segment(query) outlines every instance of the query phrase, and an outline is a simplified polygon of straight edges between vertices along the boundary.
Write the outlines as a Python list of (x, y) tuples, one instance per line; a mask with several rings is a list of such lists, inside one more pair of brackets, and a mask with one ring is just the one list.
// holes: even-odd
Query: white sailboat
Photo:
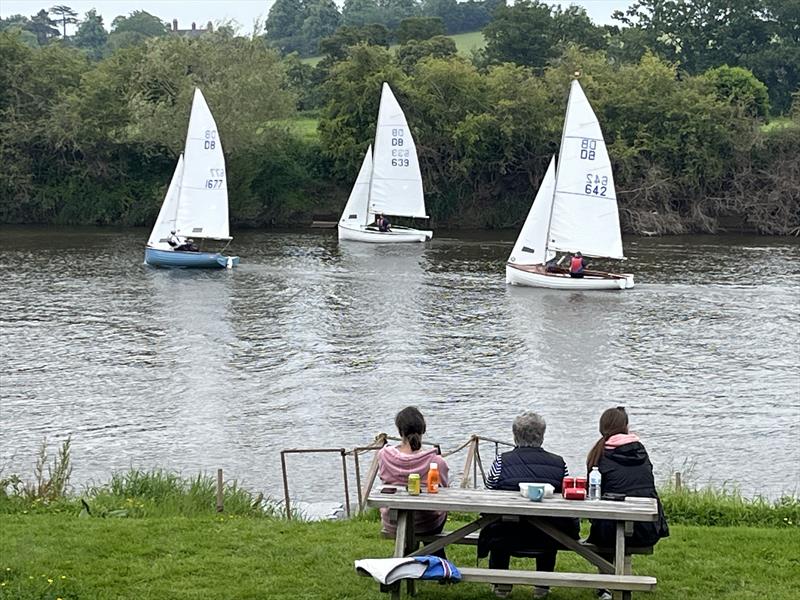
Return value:
[(374, 224), (377, 215), (385, 215), (418, 218), (429, 218), (426, 214), (421, 174), (414, 141), (404, 114), (387, 83), (383, 83), (374, 147), (370, 146), (367, 151), (357, 178), (339, 222), (338, 229), (339, 239), (374, 243), (423, 242), (432, 238), (433, 231), (393, 226), (387, 231), (381, 231)]
[(618, 274), (586, 269), (582, 278), (571, 277), (567, 269), (548, 270), (544, 264), (559, 252), (570, 253), (582, 252), (583, 256), (624, 260), (616, 196), (610, 160), (599, 123), (578, 81), (573, 79), (568, 102), (557, 170), (552, 159), (532, 206), (506, 265), (506, 282), (510, 284), (568, 290), (625, 289), (634, 287), (633, 274)]
[(231, 267), (238, 264), (239, 257), (226, 256), (219, 252), (205, 252), (190, 248), (189, 244), (175, 247), (175, 240), (207, 240), (230, 242), (228, 215), (228, 199), (224, 156), (215, 121), (200, 89), (195, 89), (184, 152), (180, 157), (158, 216), (145, 248), (145, 261), (148, 265), (171, 267)]

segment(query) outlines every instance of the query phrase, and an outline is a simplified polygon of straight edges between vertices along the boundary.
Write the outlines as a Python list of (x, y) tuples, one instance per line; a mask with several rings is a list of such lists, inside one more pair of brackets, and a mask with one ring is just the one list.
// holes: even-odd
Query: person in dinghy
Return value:
[(586, 260), (582, 256), (581, 252), (577, 252), (571, 259), (570, 266), (570, 277), (575, 278), (583, 278), (585, 269), (587, 266)]

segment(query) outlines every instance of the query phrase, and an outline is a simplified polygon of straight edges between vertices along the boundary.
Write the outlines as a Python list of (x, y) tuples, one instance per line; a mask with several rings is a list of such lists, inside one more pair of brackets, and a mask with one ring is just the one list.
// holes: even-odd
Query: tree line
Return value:
[[(795, 62), (786, 62), (800, 47), (796, 34), (771, 32), (758, 51), (737, 35), (734, 43), (718, 37), (720, 53), (713, 63), (707, 44), (681, 37), (681, 54), (698, 47), (697, 56), (675, 56), (676, 45), (658, 46), (669, 37), (648, 32), (647, 14), (658, 15), (658, 30), (681, 19), (665, 17), (664, 6), (682, 3), (648, 1), (634, 2), (625, 17), (637, 25), (619, 27), (619, 39), (598, 30), (581, 8), (557, 8), (522, 0), (512, 6), (498, 5), (484, 29), (486, 49), (469, 57), (459, 56), (453, 42), (422, 17), (400, 20), (392, 35), (382, 23), (341, 26), (318, 44), (323, 59), (313, 67), (293, 53), (285, 54), (261, 31), (245, 36), (226, 26), (192, 37), (169, 35), (167, 24), (141, 11), (116, 19), (102, 46), (86, 45), (86, 18), (65, 41), (68, 13), (62, 11), (59, 35), (47, 34), (15, 17), (0, 22), (0, 156), (5, 166), (0, 177), (0, 223), (80, 223), (150, 225), (155, 218), (184, 139), (192, 90), (200, 85), (215, 115), (225, 147), (233, 226), (290, 225), (308, 221), (314, 214), (337, 215), (344, 203), (364, 152), (373, 137), (381, 83), (389, 81), (403, 106), (418, 145), (429, 209), (437, 227), (519, 227), (552, 155), (558, 148), (569, 81), (577, 71), (603, 127), (614, 167), (623, 226), (626, 231), (664, 233), (716, 231), (730, 222), (765, 233), (800, 233), (800, 104)], [(763, 7), (757, 18), (773, 28), (778, 20), (765, 7), (792, 9), (791, 3), (736, 1), (728, 31), (737, 32), (750, 5)], [(763, 81), (746, 61), (763, 66), (780, 62)], [(316, 135), (297, 127), (313, 119), (319, 121)], [(769, 128), (768, 119), (782, 114), (781, 126)], [(704, 0), (712, 16), (716, 0)]]

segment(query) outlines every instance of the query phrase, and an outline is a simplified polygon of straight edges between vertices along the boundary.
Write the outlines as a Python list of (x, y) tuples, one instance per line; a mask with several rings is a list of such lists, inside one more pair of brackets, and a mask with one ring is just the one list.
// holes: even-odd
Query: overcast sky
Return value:
[[(33, 15), (41, 9), (61, 4), (69, 6), (78, 12), (80, 17), (93, 7), (102, 16), (107, 30), (115, 17), (119, 15), (126, 15), (135, 10), (144, 10), (170, 23), (177, 18), (181, 29), (189, 28), (192, 21), (203, 27), (208, 21), (215, 23), (232, 19), (236, 21), (244, 32), (251, 32), (255, 18), (265, 19), (273, 0), (62, 0), (0, 0), (0, 16), (7, 17), (13, 14)], [(566, 5), (575, 4), (585, 7), (590, 17), (598, 24), (612, 23), (611, 14), (615, 9), (624, 10), (633, 0), (569, 0), (549, 3)], [(336, 0), (340, 6), (344, 0)]]

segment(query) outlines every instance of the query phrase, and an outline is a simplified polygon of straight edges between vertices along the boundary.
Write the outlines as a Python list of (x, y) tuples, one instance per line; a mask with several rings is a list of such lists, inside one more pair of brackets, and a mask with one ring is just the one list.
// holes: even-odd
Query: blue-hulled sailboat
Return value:
[(145, 250), (145, 264), (162, 267), (231, 268), (239, 263), (239, 258), (218, 252), (201, 251), (206, 241), (230, 243), (228, 215), (228, 200), (224, 156), (215, 121), (201, 91), (195, 89), (184, 152), (180, 156), (165, 198)]

